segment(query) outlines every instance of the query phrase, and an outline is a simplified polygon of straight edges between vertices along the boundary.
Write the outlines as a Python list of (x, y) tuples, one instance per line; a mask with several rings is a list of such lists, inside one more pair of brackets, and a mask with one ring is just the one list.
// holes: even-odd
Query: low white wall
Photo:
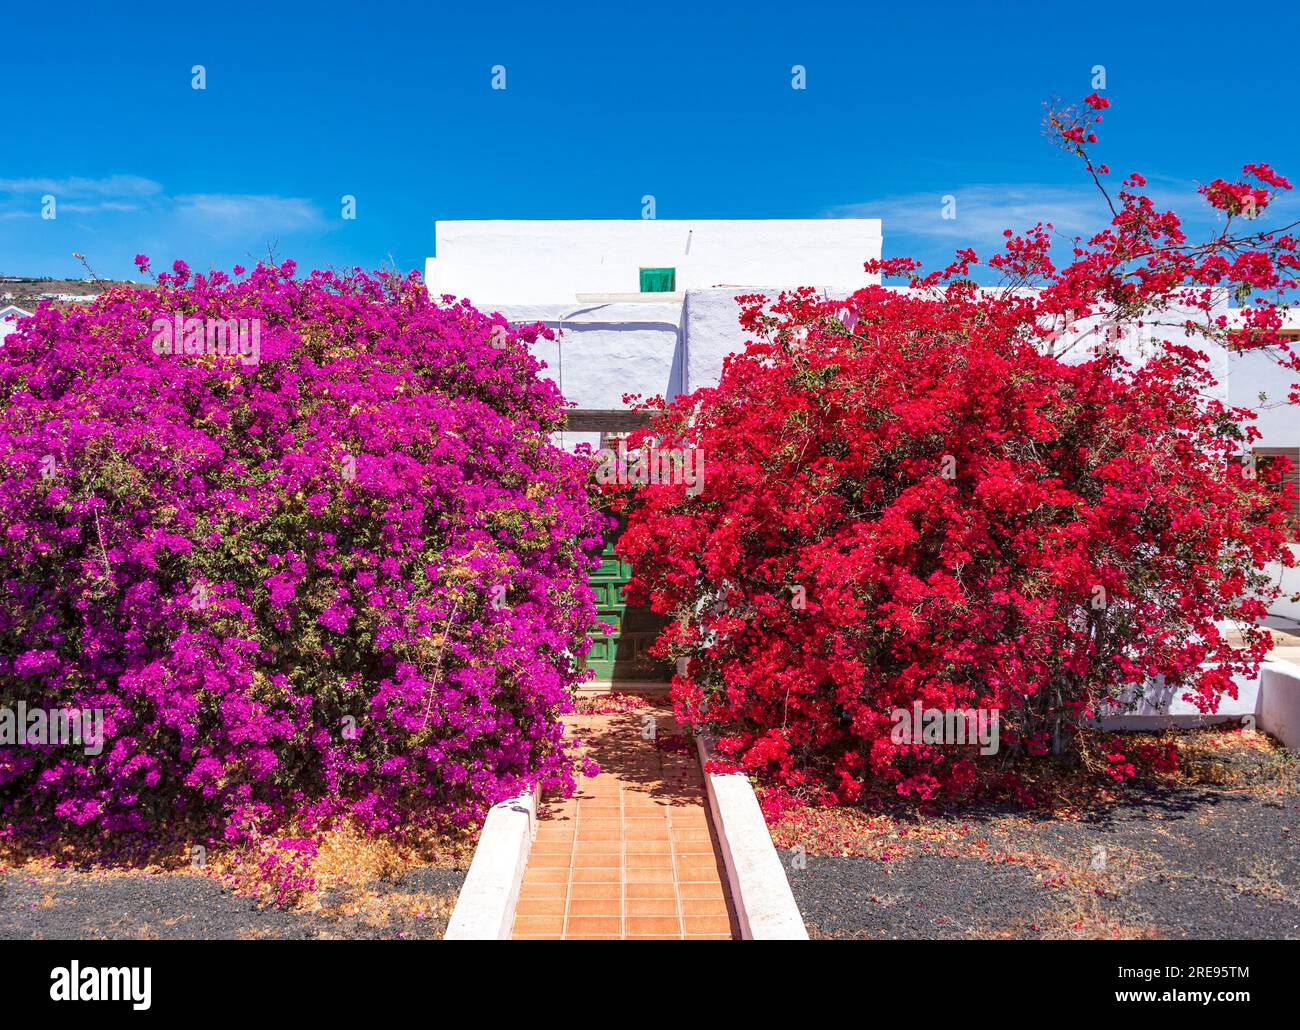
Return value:
[(1238, 698), (1223, 698), (1218, 713), (1206, 716), (1180, 697), (1186, 688), (1168, 688), (1159, 683), (1149, 685), (1145, 701), (1137, 711), (1129, 714), (1103, 717), (1100, 721), (1102, 728), (1115, 731), (1156, 731), (1173, 726), (1187, 728), (1233, 722), (1240, 723), (1252, 716), (1256, 728), (1275, 737), (1287, 748), (1300, 749), (1300, 666), (1286, 659), (1268, 658), (1262, 664), (1259, 674), (1254, 677), (1233, 676), (1239, 692)]
[(1238, 689), (1238, 698), (1222, 697), (1217, 714), (1206, 715), (1181, 696), (1189, 692), (1186, 686), (1172, 687), (1164, 683), (1162, 678), (1154, 680), (1146, 686), (1143, 698), (1135, 710), (1119, 715), (1103, 715), (1100, 722), (1103, 729), (1114, 731), (1134, 731), (1151, 730), (1171, 726), (1186, 728), (1230, 722), (1240, 722), (1244, 716), (1259, 716), (1261, 709), (1261, 676), (1247, 677), (1234, 673), (1232, 678)]
[(536, 828), (538, 792), (534, 791), (497, 804), (490, 811), (484, 823), (475, 852), (444, 935), (444, 940), (487, 940), (510, 939), (521, 885)]
[[(807, 931), (756, 796), (747, 776), (740, 773), (719, 774), (705, 771), (705, 785), (711, 813), (742, 938), (746, 940), (808, 940)], [(702, 733), (696, 740), (700, 764), (706, 769), (713, 755), (712, 740)]]

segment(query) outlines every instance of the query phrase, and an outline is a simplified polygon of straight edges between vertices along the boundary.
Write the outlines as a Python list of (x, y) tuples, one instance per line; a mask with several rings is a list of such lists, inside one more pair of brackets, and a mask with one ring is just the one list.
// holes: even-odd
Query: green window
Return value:
[(672, 292), (675, 290), (675, 268), (640, 268), (640, 293)]

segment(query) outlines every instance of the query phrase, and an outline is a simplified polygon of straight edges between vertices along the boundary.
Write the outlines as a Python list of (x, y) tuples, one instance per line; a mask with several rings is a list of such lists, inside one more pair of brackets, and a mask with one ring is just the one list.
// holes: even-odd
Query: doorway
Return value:
[[(621, 518), (606, 534), (598, 568), (589, 576), (589, 584), (595, 597), (597, 622), (588, 632), (591, 648), (585, 660), (585, 668), (594, 671), (596, 683), (627, 683), (636, 681), (666, 684), (671, 678), (673, 669), (672, 664), (651, 657), (647, 652), (669, 620), (646, 607), (627, 604), (624, 591), (633, 574), (632, 564), (618, 557), (615, 546), (626, 526), (625, 519)], [(601, 433), (601, 448), (615, 448), (627, 432), (605, 431)], [(608, 634), (602, 626), (610, 627)]]

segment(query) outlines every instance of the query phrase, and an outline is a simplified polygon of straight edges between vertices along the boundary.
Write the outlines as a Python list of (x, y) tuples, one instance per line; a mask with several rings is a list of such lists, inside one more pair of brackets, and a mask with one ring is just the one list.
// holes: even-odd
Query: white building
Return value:
[(14, 305), (0, 306), (0, 344), (3, 344), (5, 337), (15, 329), (15, 321), (19, 318), (28, 317), (31, 313)]
[[(563, 341), (539, 341), (533, 349), (568, 400), (577, 405), (559, 442), (570, 448), (584, 442), (598, 447), (603, 433), (626, 431), (642, 423), (624, 400), (625, 394), (669, 398), (718, 381), (725, 356), (741, 347), (737, 295), (812, 285), (843, 295), (880, 279), (867, 277), (862, 263), (881, 254), (880, 220), (670, 221), (528, 221), (438, 222), (436, 229), (437, 257), (427, 260), (426, 281), (431, 294), (469, 298), (480, 310), (500, 312), (513, 323), (542, 323), (560, 331)], [(599, 619), (614, 629), (612, 636), (594, 632), (587, 664), (600, 681), (662, 681), (672, 670), (645, 654), (658, 631), (662, 618), (622, 602), (622, 589), (630, 570), (611, 553), (591, 579)]]
[(564, 343), (540, 341), (535, 349), (568, 400), (576, 403), (564, 444), (598, 443), (600, 432), (631, 428), (624, 394), (671, 397), (718, 381), (724, 357), (740, 347), (738, 294), (812, 285), (843, 295), (879, 279), (863, 272), (863, 262), (881, 255), (881, 222), (876, 219), (808, 220), (449, 221), (436, 223), (437, 256), (426, 262), (426, 282), (431, 294), (469, 298), (480, 310), (497, 311), (516, 324), (540, 322), (561, 331)]
[[(630, 429), (640, 421), (625, 410), (624, 394), (671, 397), (718, 382), (724, 357), (742, 347), (746, 336), (737, 326), (737, 295), (809, 285), (837, 297), (879, 280), (864, 273), (863, 261), (881, 256), (882, 226), (878, 219), (801, 220), (453, 221), (436, 223), (436, 256), (426, 262), (426, 281), (430, 292), (467, 298), (482, 310), (499, 312), (514, 323), (540, 322), (561, 331), (563, 343), (540, 341), (535, 351), (568, 400), (576, 403), (563, 444), (598, 443), (601, 433)], [(1297, 378), (1284, 374), (1266, 354), (1230, 355), (1217, 346), (1207, 348), (1221, 401), (1257, 410), (1262, 437), (1255, 450), (1264, 455), (1285, 454), (1300, 468), (1300, 409), (1285, 402)], [(1120, 346), (1131, 359), (1143, 356), (1143, 340), (1131, 333)], [(1300, 593), (1300, 569), (1287, 571), (1283, 589)], [(1300, 619), (1300, 606), (1282, 602), (1274, 610)], [(1156, 321), (1177, 325), (1184, 320), (1176, 315)], [(1097, 318), (1083, 330), (1104, 330)], [(1233, 317), (1225, 296), (1220, 313)], [(1300, 340), (1300, 318), (1295, 318), (1293, 333)], [(1089, 353), (1086, 342), (1075, 353)]]
[[(513, 323), (540, 322), (564, 332), (565, 346), (540, 345), (538, 355), (580, 410), (613, 411), (624, 409), (624, 393), (671, 396), (717, 382), (723, 357), (742, 345), (736, 296), (809, 285), (836, 297), (881, 280), (862, 271), (864, 260), (881, 257), (882, 227), (879, 219), (733, 220), (646, 220), (598, 221), (443, 221), (435, 229), (437, 256), (426, 260), (426, 283), (431, 294), (466, 297), (482, 310), (500, 312)], [(1295, 378), (1283, 375), (1267, 354), (1230, 355), (1212, 347), (1211, 361), (1224, 401), (1258, 410), (1263, 448), (1300, 448), (1300, 416), (1284, 402)], [(1102, 321), (1096, 318), (1082, 329), (1095, 330)], [(1290, 331), (1300, 340), (1300, 317)], [(1130, 338), (1125, 350), (1142, 345)], [(1221, 312), (1232, 314), (1225, 298)]]

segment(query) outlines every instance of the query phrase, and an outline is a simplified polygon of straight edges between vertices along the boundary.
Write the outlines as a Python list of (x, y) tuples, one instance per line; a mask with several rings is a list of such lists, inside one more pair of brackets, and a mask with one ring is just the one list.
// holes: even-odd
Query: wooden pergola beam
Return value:
[(570, 409), (567, 413), (567, 430), (578, 432), (624, 432), (648, 426), (653, 416), (660, 412), (654, 410), (600, 409)]

